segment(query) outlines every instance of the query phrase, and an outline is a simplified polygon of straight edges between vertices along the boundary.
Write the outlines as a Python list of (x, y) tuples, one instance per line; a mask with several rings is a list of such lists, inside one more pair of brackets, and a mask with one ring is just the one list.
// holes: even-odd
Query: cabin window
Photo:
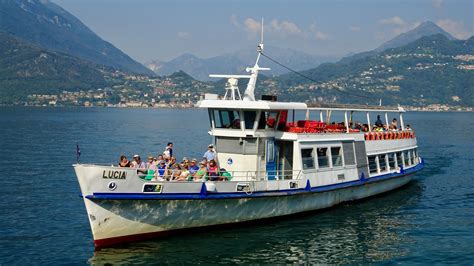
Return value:
[(258, 129), (273, 129), (275, 128), (277, 124), (278, 113), (277, 111), (267, 112), (263, 112), (262, 110), (260, 117), (258, 127)]
[(369, 156), (368, 158), (369, 168), (369, 172), (372, 173), (377, 173), (377, 169), (376, 156)]
[(383, 154), (378, 156), (379, 158), (379, 163), (380, 171), (383, 172), (388, 170), (387, 167), (386, 158), (386, 154)]
[(342, 151), (341, 147), (331, 147), (332, 167), (338, 167), (343, 165), (342, 158)]
[(321, 168), (325, 168), (329, 167), (329, 159), (328, 148), (326, 147), (322, 148), (317, 148), (318, 163), (318, 167)]
[(414, 151), (413, 154), (415, 159), (415, 163), (419, 163), (419, 158), (417, 149), (412, 150)]
[(225, 153), (242, 154), (243, 152), (243, 142), (240, 141), (239, 138), (223, 137), (218, 136), (220, 137), (216, 137), (216, 144), (218, 148), (219, 152)]
[(303, 166), (303, 170), (309, 169), (313, 169), (315, 168), (314, 161), (314, 149), (310, 148), (306, 149), (302, 149), (301, 151)]
[(411, 161), (410, 159), (412, 165), (416, 164), (415, 163), (415, 154), (414, 150), (410, 150), (410, 157)]
[(396, 158), (398, 167), (402, 167), (403, 165), (403, 161), (402, 154), (401, 152), (397, 152), (396, 154)]
[(248, 129), (253, 129), (255, 120), (256, 120), (256, 111), (244, 111), (245, 128)]
[(234, 110), (214, 110), (214, 114), (215, 126), (217, 128), (225, 128), (240, 129), (240, 116), (238, 111)]
[(388, 160), (390, 169), (395, 169), (396, 167), (396, 161), (395, 154), (393, 153), (389, 153), (388, 156)]
[(408, 151), (403, 151), (404, 161), (405, 166), (410, 166), (409, 154)]

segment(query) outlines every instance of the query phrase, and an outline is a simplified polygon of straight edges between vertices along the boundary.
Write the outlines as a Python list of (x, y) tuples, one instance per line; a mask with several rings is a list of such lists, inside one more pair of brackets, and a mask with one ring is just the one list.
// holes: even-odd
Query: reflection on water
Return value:
[(408, 223), (408, 217), (400, 217), (400, 212), (414, 204), (420, 199), (423, 189), (420, 183), (414, 182), (403, 188), (383, 196), (360, 203), (345, 205), (337, 208), (303, 217), (296, 217), (263, 225), (246, 226), (237, 226), (233, 229), (218, 229), (214, 231), (201, 232), (190, 235), (182, 235), (158, 240), (135, 243), (123, 247), (103, 249), (95, 252), (89, 262), (93, 264), (116, 263), (212, 263), (302, 263), (306, 262), (331, 263), (369, 262), (386, 261), (405, 256), (409, 251), (404, 244), (413, 243), (410, 237), (402, 233), (409, 229), (412, 225)]

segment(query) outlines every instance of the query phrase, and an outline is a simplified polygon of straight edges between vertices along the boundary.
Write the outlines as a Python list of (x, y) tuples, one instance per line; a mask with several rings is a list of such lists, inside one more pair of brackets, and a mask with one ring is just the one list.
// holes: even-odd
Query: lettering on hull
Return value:
[(104, 170), (103, 172), (103, 176), (101, 176), (105, 179), (126, 179), (126, 172), (124, 171), (118, 171), (108, 170), (110, 171)]

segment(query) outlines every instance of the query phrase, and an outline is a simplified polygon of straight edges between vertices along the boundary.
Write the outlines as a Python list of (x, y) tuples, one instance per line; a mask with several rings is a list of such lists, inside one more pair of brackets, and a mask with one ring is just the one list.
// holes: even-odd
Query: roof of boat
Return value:
[(274, 110), (281, 110), (296, 109), (294, 110), (303, 109), (307, 109), (308, 107), (305, 103), (297, 102), (279, 102), (259, 100), (258, 101), (236, 100), (203, 100), (199, 102), (198, 101), (197, 106), (201, 108), (211, 108), (234, 109), (241, 109)]
[(343, 104), (316, 104), (312, 103), (308, 104), (299, 102), (283, 102), (259, 100), (258, 101), (236, 100), (202, 100), (197, 103), (197, 107), (204, 108), (234, 109), (268, 110), (322, 110), (345, 111), (355, 111), (372, 112), (376, 111), (381, 112), (406, 112), (402, 107), (388, 106), (375, 106), (365, 105)]

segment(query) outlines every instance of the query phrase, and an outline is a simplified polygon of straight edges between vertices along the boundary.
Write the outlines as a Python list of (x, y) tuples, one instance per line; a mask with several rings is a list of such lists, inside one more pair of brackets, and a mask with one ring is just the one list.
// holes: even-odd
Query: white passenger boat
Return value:
[[(343, 202), (366, 198), (398, 188), (411, 181), (413, 173), (423, 168), (423, 161), (418, 155), (416, 138), (412, 130), (375, 132), (371, 125), (371, 114), (384, 114), (385, 123), (389, 125), (388, 114), (397, 114), (401, 129), (406, 129), (403, 118), (404, 110), (399, 107), (395, 108), (342, 106), (336, 107), (311, 107), (304, 103), (290, 102), (279, 102), (273, 97), (266, 97), (262, 100), (255, 100), (254, 91), (258, 73), (267, 68), (261, 68), (257, 65), (264, 47), (260, 43), (256, 64), (247, 70), (250, 75), (213, 75), (228, 79), (224, 97), (209, 95), (198, 103), (198, 108), (207, 108), (210, 121), (210, 134), (216, 149), (219, 168), (224, 168), (229, 180), (196, 182), (192, 181), (151, 181), (140, 178), (136, 169), (75, 163), (74, 168), (78, 179), (96, 247), (101, 247), (155, 237), (177, 231), (285, 216), (332, 207)], [(351, 128), (351, 118), (354, 113), (362, 114), (368, 126), (368, 132)], [(238, 88), (238, 79), (250, 79), (242, 98)], [(330, 117), (339, 112), (345, 121), (340, 124), (330, 124)], [(299, 111), (306, 119), (295, 121)]]

